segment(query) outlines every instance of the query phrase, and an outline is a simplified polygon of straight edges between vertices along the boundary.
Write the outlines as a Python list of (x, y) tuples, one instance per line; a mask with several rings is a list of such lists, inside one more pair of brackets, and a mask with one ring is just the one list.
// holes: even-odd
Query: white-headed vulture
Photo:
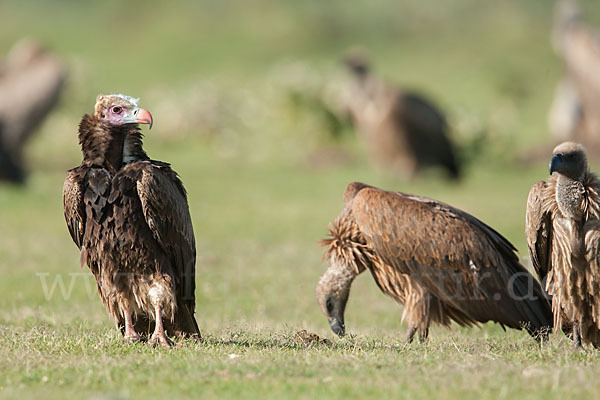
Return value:
[(138, 106), (138, 100), (125, 95), (98, 95), (93, 114), (84, 115), (79, 126), (79, 136), (83, 157), (81, 165), (68, 171), (63, 190), (64, 214), (70, 234), (81, 252), (81, 265), (87, 265), (95, 277), (100, 296), (110, 315), (114, 317), (126, 339), (138, 341), (153, 330), (148, 340), (149, 344), (173, 345), (168, 336), (199, 338), (200, 334), (194, 315), (195, 307), (195, 240), (184, 187), (178, 176), (167, 163), (151, 160), (142, 148), (142, 136), (138, 124), (153, 124), (152, 116), (148, 111)]

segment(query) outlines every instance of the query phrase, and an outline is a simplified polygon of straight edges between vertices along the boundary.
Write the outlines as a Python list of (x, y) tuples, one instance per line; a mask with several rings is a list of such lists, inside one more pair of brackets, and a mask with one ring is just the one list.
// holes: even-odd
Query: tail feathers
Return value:
[(194, 316), (194, 312), (191, 306), (184, 304), (178, 310), (175, 317), (174, 330), (175, 334), (180, 337), (188, 339), (193, 339), (200, 340), (202, 339), (198, 325), (196, 320)]
[(519, 304), (519, 319), (518, 323), (534, 337), (544, 337), (552, 331), (553, 325), (553, 314), (550, 303), (546, 297), (538, 281), (521, 267), (523, 271), (515, 271), (512, 288), (515, 299)]

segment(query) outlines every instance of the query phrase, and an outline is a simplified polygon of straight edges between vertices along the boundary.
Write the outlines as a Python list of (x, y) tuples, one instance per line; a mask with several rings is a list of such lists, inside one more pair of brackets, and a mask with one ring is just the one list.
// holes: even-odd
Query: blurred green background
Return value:
[[(533, 148), (549, 144), (546, 116), (562, 68), (549, 43), (553, 2), (546, 0), (466, 0), (280, 1), (57, 1), (3, 0), (0, 4), (0, 54), (4, 54), (22, 36), (40, 40), (65, 59), (71, 73), (58, 106), (26, 149), (30, 173), (26, 187), (0, 186), (0, 325), (6, 346), (0, 352), (0, 368), (13, 371), (0, 380), (0, 394), (14, 395), (19, 384), (27, 386), (28, 394), (43, 393), (42, 375), (55, 374), (64, 382), (77, 384), (79, 368), (94, 368), (77, 364), (62, 351), (61, 335), (108, 335), (117, 343), (111, 323), (95, 293), (87, 293), (84, 281), (93, 282), (87, 271), (79, 271), (79, 254), (68, 234), (62, 214), (61, 188), (66, 171), (82, 160), (76, 137), (80, 116), (92, 111), (97, 93), (123, 93), (141, 98), (141, 106), (152, 111), (155, 123), (151, 132), (144, 129), (146, 150), (152, 158), (170, 162), (180, 174), (188, 191), (197, 244), (197, 319), (206, 337), (220, 338), (236, 332), (258, 338), (305, 328), (335, 340), (314, 299), (313, 288), (325, 267), (318, 243), (342, 207), (341, 195), (348, 182), (358, 180), (382, 187), (437, 198), (473, 213), (508, 237), (518, 247), (524, 263), (529, 266), (523, 230), (526, 197), (532, 183), (547, 176), (547, 160), (524, 164), (520, 160)], [(367, 50), (379, 75), (401, 87), (423, 91), (445, 110), (468, 170), (459, 184), (448, 183), (440, 171), (430, 170), (411, 182), (375, 172), (351, 126), (340, 125), (341, 138), (335, 139), (325, 102), (344, 82), (339, 60), (349, 48), (358, 46)], [(401, 338), (400, 308), (381, 294), (366, 273), (355, 281), (346, 316), (348, 331), (361, 337)], [(46, 296), (41, 283), (63, 279), (71, 294)], [(581, 1), (586, 21), (600, 24), (600, 8), (595, 0)], [(488, 324), (483, 331), (494, 338), (513, 337), (533, 346), (524, 333), (505, 334), (497, 326)], [(347, 393), (360, 393), (359, 372), (340, 380)], [(95, 390), (115, 390), (122, 383), (117, 375), (90, 385)], [(570, 391), (594, 384), (588, 375), (575, 375)], [(480, 330), (457, 330), (465, 345), (482, 334)], [(58, 358), (59, 372), (40, 360), (40, 352)], [(524, 388), (509, 373), (506, 378), (509, 394)], [(310, 381), (312, 372), (296, 366), (294, 372)], [(214, 394), (236, 396), (225, 387), (214, 386)], [(505, 389), (488, 384), (490, 399)], [(456, 334), (435, 327), (432, 337)], [(487, 357), (477, 355), (474, 369), (486, 364)], [(303, 394), (301, 381), (292, 393)], [(50, 393), (60, 396), (59, 384)], [(524, 358), (536, 363), (535, 353)], [(286, 357), (282, 357), (280, 368), (286, 368)], [(152, 384), (139, 390), (153, 391)], [(447, 367), (454, 374), (449, 356)], [(259, 354), (254, 362), (265, 361)]]

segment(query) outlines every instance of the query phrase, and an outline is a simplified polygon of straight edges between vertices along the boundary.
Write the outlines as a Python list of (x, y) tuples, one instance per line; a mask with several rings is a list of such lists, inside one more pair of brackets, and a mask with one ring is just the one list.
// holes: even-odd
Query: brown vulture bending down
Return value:
[(549, 166), (551, 176), (547, 180), (538, 182), (532, 187), (528, 198), (526, 218), (526, 231), (529, 250), (533, 264), (541, 280), (546, 280), (546, 289), (552, 297), (552, 307), (554, 315), (554, 326), (564, 328), (573, 326), (573, 338), (579, 347), (582, 342), (591, 344), (595, 347), (600, 347), (600, 182), (594, 173), (589, 172), (584, 148), (580, 145), (572, 142), (565, 142), (555, 148)]
[(421, 338), (426, 339), (431, 321), (447, 327), (453, 321), (464, 327), (492, 321), (511, 328), (525, 329), (536, 338), (544, 337), (551, 329), (552, 319), (551, 309), (538, 282), (520, 263), (511, 243), (490, 227), (467, 213), (435, 200), (407, 194), (381, 190), (361, 183), (350, 183), (344, 194), (345, 209), (329, 229), (332, 237), (321, 242), (327, 246), (325, 253), (330, 265), (316, 287), (317, 298), (334, 332), (339, 335), (345, 334), (344, 311), (353, 279), (366, 269), (370, 271), (380, 289), (404, 306), (403, 318), (408, 322), (407, 341), (411, 340), (418, 329)]
[(99, 294), (108, 311), (116, 320), (126, 339), (137, 341), (151, 329), (150, 320), (155, 321), (149, 344), (173, 345), (166, 334), (173, 336), (199, 338), (200, 334), (194, 315), (195, 305), (195, 242), (185, 188), (174, 170), (166, 163), (149, 159), (142, 147), (142, 135), (137, 124), (152, 124), (152, 117), (148, 111), (137, 106), (139, 100), (123, 95), (98, 95), (93, 115), (84, 115), (79, 126), (79, 140), (84, 156), (80, 166), (69, 170), (63, 188), (64, 214), (69, 231), (75, 243), (81, 249), (81, 263), (87, 265), (96, 278)]

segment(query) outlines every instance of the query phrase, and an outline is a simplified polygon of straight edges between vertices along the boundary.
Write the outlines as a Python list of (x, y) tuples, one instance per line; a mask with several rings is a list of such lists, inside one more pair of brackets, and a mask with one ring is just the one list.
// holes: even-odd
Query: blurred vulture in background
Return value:
[(428, 166), (440, 166), (447, 170), (450, 177), (456, 179), (460, 174), (460, 168), (454, 148), (449, 138), (449, 128), (443, 113), (420, 95), (401, 91), (380, 80), (371, 73), (368, 63), (362, 55), (352, 54), (345, 58), (345, 63), (351, 74), (353, 82), (346, 103), (352, 119), (358, 131), (362, 136), (373, 161), (380, 168), (411, 179), (422, 169)]
[(25, 180), (25, 169), (23, 159), (23, 150), (26, 143), (48, 114), (57, 103), (66, 77), (66, 68), (62, 61), (39, 44), (29, 40), (23, 40), (15, 45), (5, 60), (0, 61), (0, 179), (20, 183)]
[(411, 341), (417, 330), (422, 339), (426, 339), (431, 322), (449, 327), (452, 321), (464, 327), (492, 321), (511, 328), (525, 329), (535, 338), (544, 337), (552, 328), (552, 311), (540, 285), (519, 262), (515, 249), (510, 242), (489, 226), (467, 213), (435, 200), (413, 195), (381, 190), (361, 183), (350, 183), (344, 194), (345, 209), (329, 229), (331, 237), (322, 242), (326, 247), (325, 256), (329, 262), (329, 267), (320, 279), (316, 288), (317, 299), (334, 332), (339, 335), (345, 334), (344, 313), (353, 279), (365, 270), (369, 270), (381, 290), (404, 306), (403, 320), (408, 324), (407, 341)]
[(550, 131), (554, 138), (561, 141), (570, 140), (582, 143), (587, 147), (588, 151), (596, 155), (600, 154), (600, 73), (600, 32), (583, 22), (578, 4), (571, 0), (562, 0), (557, 2), (555, 9), (555, 18), (552, 36), (553, 47), (559, 56), (563, 59), (565, 71), (564, 77), (558, 84), (548, 118)]
[(550, 176), (546, 182), (540, 181), (533, 186), (528, 196), (526, 219), (526, 235), (531, 259), (540, 279), (546, 282), (546, 288), (551, 296), (555, 327), (572, 327), (572, 336), (578, 346), (582, 343), (600, 347), (600, 182), (596, 176), (588, 170), (587, 159), (583, 146), (572, 142), (567, 142), (555, 147), (550, 164)]
[(24, 171), (18, 163), (14, 153), (10, 152), (2, 142), (2, 125), (0, 125), (0, 180), (10, 181), (16, 183), (22, 183), (24, 180)]

